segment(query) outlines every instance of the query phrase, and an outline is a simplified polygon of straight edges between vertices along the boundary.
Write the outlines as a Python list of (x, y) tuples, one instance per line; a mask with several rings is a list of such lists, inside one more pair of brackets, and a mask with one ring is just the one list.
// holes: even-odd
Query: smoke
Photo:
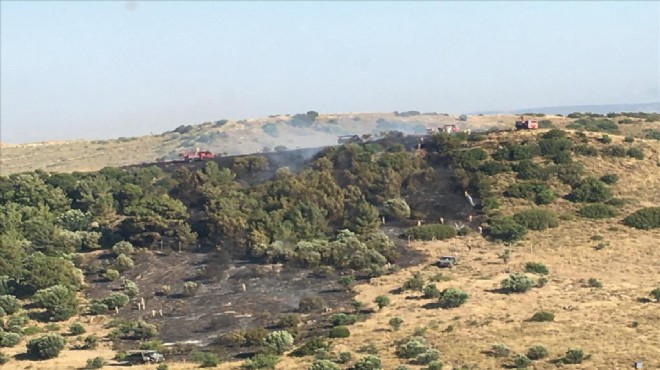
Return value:
[(138, 9), (139, 5), (137, 1), (133, 0), (129, 0), (124, 3), (124, 8), (128, 11), (134, 11)]

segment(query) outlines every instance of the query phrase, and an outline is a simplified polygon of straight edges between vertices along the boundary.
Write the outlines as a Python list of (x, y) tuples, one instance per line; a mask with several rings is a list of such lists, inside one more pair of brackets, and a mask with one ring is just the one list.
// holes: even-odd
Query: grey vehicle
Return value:
[(457, 262), (457, 258), (454, 256), (441, 256), (436, 263), (437, 268), (438, 267), (445, 268), (452, 268)]
[(137, 350), (135, 351), (128, 351), (127, 355), (122, 363), (125, 364), (132, 365), (149, 363), (151, 364), (160, 363), (166, 360), (163, 355), (157, 351), (153, 350)]

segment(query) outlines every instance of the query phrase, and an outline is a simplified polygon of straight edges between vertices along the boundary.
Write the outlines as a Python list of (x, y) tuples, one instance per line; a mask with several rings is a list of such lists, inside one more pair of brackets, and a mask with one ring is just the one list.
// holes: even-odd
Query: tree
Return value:
[(466, 302), (469, 297), (467, 293), (461, 290), (454, 288), (449, 288), (442, 291), (439, 298), (439, 303), (442, 308), (455, 308), (460, 306)]
[(2, 310), (5, 314), (10, 315), (16, 312), (20, 309), (20, 305), (16, 297), (12, 295), (1, 295), (0, 298), (0, 310)]
[(344, 275), (346, 276), (343, 276), (338, 279), (338, 283), (345, 289), (349, 291), (351, 291), (355, 281), (353, 277), (349, 275)]
[(133, 245), (129, 242), (125, 241), (119, 241), (112, 246), (112, 251), (115, 256), (124, 255), (128, 256), (134, 253), (134, 249)]
[(401, 198), (394, 198), (386, 201), (383, 206), (383, 210), (385, 217), (394, 219), (399, 220), (406, 219), (410, 217), (410, 208), (405, 200)]
[(340, 367), (336, 364), (331, 361), (323, 359), (319, 360), (315, 360), (309, 368), (309, 370), (340, 370)]
[(375, 298), (374, 302), (378, 305), (380, 311), (381, 309), (385, 307), (390, 305), (390, 299), (388, 296), (384, 295), (380, 295)]
[(33, 299), (38, 306), (45, 309), (51, 320), (58, 321), (66, 320), (75, 314), (78, 309), (78, 303), (75, 292), (68, 287), (61, 285), (57, 285), (37, 291)]
[(518, 223), (514, 218), (510, 217), (505, 217), (491, 220), (488, 230), (490, 234), (495, 240), (509, 241), (514, 241), (519, 239), (523, 237), (527, 232), (526, 228)]
[(120, 271), (126, 271), (131, 269), (134, 267), (134, 263), (132, 259), (126, 255), (122, 254), (120, 254), (116, 259), (115, 263), (115, 267)]
[(381, 370), (381, 362), (380, 358), (372, 355), (367, 355), (356, 362), (353, 367), (353, 370)]
[(288, 350), (292, 348), (293, 344), (293, 338), (289, 332), (285, 331), (274, 331), (269, 334), (265, 337), (263, 342), (266, 347), (272, 350), (276, 353), (281, 355)]
[(74, 289), (78, 289), (82, 285), (84, 280), (82, 272), (74, 266), (72, 262), (60, 257), (50, 257), (40, 253), (32, 253), (26, 260), (24, 267), (26, 273), (24, 278), (20, 283), (20, 287), (28, 293), (56, 285), (62, 285)]
[(611, 192), (607, 186), (601, 181), (593, 177), (589, 177), (574, 186), (572, 191), (569, 195), (570, 199), (577, 202), (588, 202), (592, 203), (599, 202), (603, 202), (611, 198)]
[(130, 300), (129, 296), (120, 292), (116, 292), (111, 294), (102, 300), (102, 303), (109, 309), (121, 308), (127, 304)]
[(52, 333), (30, 340), (27, 344), (27, 352), (29, 356), (39, 359), (48, 359), (57, 357), (64, 347), (66, 342), (65, 338), (60, 335), (53, 333)]

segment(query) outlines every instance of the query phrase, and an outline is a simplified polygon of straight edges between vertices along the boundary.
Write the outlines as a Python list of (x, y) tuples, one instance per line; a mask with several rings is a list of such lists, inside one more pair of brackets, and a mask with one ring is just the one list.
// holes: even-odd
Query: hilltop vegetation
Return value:
[[(68, 339), (51, 323), (121, 311), (101, 334), (112, 341), (117, 350), (140, 346), (161, 348), (159, 328), (149, 316), (136, 316), (133, 308), (148, 291), (139, 278), (152, 272), (143, 259), (165, 249), (179, 252), (180, 260), (199, 253), (225, 255), (264, 264), (308, 269), (311, 275), (335, 279), (333, 269), (342, 275), (336, 283), (355, 298), (339, 305), (341, 312), (318, 316), (323, 323), (306, 333), (300, 316), (282, 316), (268, 326), (252, 327), (221, 336), (211, 350), (224, 355), (245, 347), (255, 351), (243, 368), (307, 368), (341, 368), (364, 369), (393, 368), (399, 364), (438, 369), (444, 361), (461, 367), (479, 363), (547, 366), (548, 349), (530, 342), (515, 355), (503, 344), (470, 343), (465, 326), (493, 335), (488, 326), (503, 305), (534, 322), (555, 322), (556, 311), (525, 312), (525, 295), (534, 295), (554, 308), (560, 285), (576, 280), (573, 264), (590, 271), (582, 260), (567, 260), (568, 268), (550, 257), (586, 225), (610, 237), (581, 235), (600, 242), (589, 252), (605, 267), (603, 253), (623, 253), (608, 246), (618, 232), (642, 240), (657, 239), (660, 191), (657, 173), (658, 142), (650, 140), (625, 140), (621, 136), (550, 129), (539, 132), (437, 134), (422, 141), (392, 132), (379, 142), (322, 149), (300, 169), (276, 168), (262, 154), (235, 158), (227, 169), (210, 160), (201, 169), (183, 165), (168, 172), (156, 167), (122, 169), (111, 167), (88, 173), (22, 173), (0, 178), (0, 313), (3, 317), (2, 345), (34, 359), (51, 359), (73, 348), (93, 350), (97, 345), (97, 334)], [(423, 266), (398, 269), (402, 251), (398, 233), (388, 235), (381, 218), (412, 240), (429, 240), (411, 246), (425, 253), (425, 264), (444, 253), (460, 253), (454, 245), (481, 246), (478, 257), (470, 254), (449, 276)], [(445, 170), (451, 173), (451, 189), (462, 198), (465, 191), (476, 203), (469, 216), (475, 219), (455, 226), (439, 224), (437, 211), (429, 203), (437, 175)], [(621, 287), (615, 293), (639, 307), (656, 297), (660, 282), (647, 279), (658, 269), (637, 259), (645, 269), (631, 275), (639, 284), (636, 302)], [(554, 360), (569, 364), (593, 360), (600, 364), (608, 363), (596, 347), (576, 349), (571, 341), (550, 347)], [(155, 295), (191, 301), (204, 287), (205, 279), (183, 280), (177, 294), (164, 284)], [(326, 305), (322, 298), (311, 296), (299, 301), (298, 315), (318, 314)], [(180, 348), (171, 355), (193, 357), (206, 364), (218, 362), (216, 354)], [(440, 325), (412, 313), (422, 307), (442, 319), (444, 332), (436, 330)], [(521, 335), (510, 332), (508, 317), (500, 322), (501, 342)], [(586, 284), (593, 289), (609, 289), (618, 281), (601, 282), (592, 275)], [(294, 119), (296, 127), (306, 127), (319, 118), (309, 114)], [(207, 278), (223, 275), (209, 262), (200, 274)], [(640, 328), (646, 337), (657, 338), (657, 328), (646, 323)], [(646, 246), (635, 251), (657, 257), (657, 247)], [(465, 355), (446, 345), (454, 339), (464, 347)], [(83, 335), (86, 325), (72, 325), (68, 330)], [(508, 262), (525, 255), (524, 268)], [(368, 336), (382, 338), (366, 349)], [(641, 343), (644, 348), (657, 348), (652, 340)], [(275, 172), (273, 178), (258, 178), (265, 171)], [(501, 263), (482, 263), (485, 258), (501, 259)], [(90, 300), (84, 297), (91, 286), (95, 295)], [(645, 323), (654, 318), (639, 312)], [(424, 301), (404, 299), (408, 293)], [(376, 329), (387, 332), (385, 336), (374, 335)], [(474, 317), (461, 322), (463, 313)], [(550, 339), (540, 331), (539, 339)], [(590, 295), (580, 302), (598, 298)]]

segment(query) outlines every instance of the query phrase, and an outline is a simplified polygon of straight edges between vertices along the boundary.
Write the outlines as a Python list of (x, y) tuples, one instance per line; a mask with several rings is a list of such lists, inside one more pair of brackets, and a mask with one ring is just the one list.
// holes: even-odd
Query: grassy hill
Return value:
[[(126, 288), (118, 281), (105, 278), (105, 271), (118, 263), (118, 258), (104, 245), (80, 252), (75, 264), (85, 271), (86, 288), (80, 292), (82, 314), (52, 326), (40, 319), (39, 309), (30, 306), (31, 297), (23, 297), (23, 309), (31, 313), (19, 344), (0, 350), (9, 360), (2, 368), (21, 369), (83, 368), (87, 359), (100, 356), (108, 360), (127, 349), (156, 344), (148, 339), (122, 338), (112, 333), (124, 324), (142, 319), (158, 327), (157, 339), (178, 344), (164, 347), (171, 369), (191, 369), (200, 366), (189, 362), (198, 342), (227, 361), (219, 369), (238, 369), (245, 363), (237, 357), (261, 352), (260, 340), (266, 332), (285, 329), (296, 335), (295, 349), (317, 336), (328, 337), (335, 313), (356, 314), (348, 337), (332, 339), (332, 346), (303, 357), (280, 356), (276, 369), (308, 369), (316, 357), (341, 362), (340, 369), (351, 369), (366, 356), (376, 356), (385, 370), (404, 364), (411, 369), (429, 369), (419, 354), (436, 355), (428, 349), (438, 350), (442, 369), (485, 369), (513, 367), (516, 354), (526, 354), (532, 345), (544, 346), (548, 354), (528, 367), (551, 370), (562, 364), (569, 349), (580, 349), (584, 355), (582, 363), (568, 367), (584, 369), (628, 369), (634, 361), (644, 361), (645, 368), (660, 367), (660, 305), (649, 293), (659, 287), (660, 227), (657, 218), (648, 220), (648, 229), (639, 229), (622, 220), (640, 209), (660, 206), (660, 143), (655, 136), (660, 123), (639, 118), (551, 117), (544, 125), (568, 129), (563, 132), (554, 130), (494, 132), (457, 138), (440, 135), (426, 139), (419, 150), (416, 139), (389, 137), (378, 144), (354, 145), (324, 150), (314, 162), (302, 157), (291, 168), (311, 165), (314, 170), (294, 175), (278, 170), (271, 181), (258, 176), (267, 167), (270, 175), (278, 165), (255, 156), (233, 159), (230, 166), (243, 190), (227, 186), (219, 173), (184, 165), (167, 173), (130, 169), (128, 178), (111, 171), (102, 173), (114, 182), (127, 179), (143, 184), (144, 196), (164, 191), (185, 203), (189, 213), (184, 220), (199, 233), (199, 246), (187, 246), (180, 252), (172, 236), (131, 253), (135, 265), (121, 272), (121, 276), (136, 283), (141, 293), (116, 314), (88, 315), (89, 303)], [(328, 271), (313, 264), (316, 244), (292, 244), (296, 234), (319, 216), (311, 211), (301, 218), (293, 211), (294, 229), (285, 230), (291, 219), (281, 218), (282, 209), (297, 207), (308, 199), (338, 210), (323, 194), (333, 194), (333, 182), (343, 189), (344, 217), (362, 225), (367, 213), (353, 214), (355, 202), (348, 200), (355, 183), (385, 222), (377, 231), (391, 238), (398, 253), (382, 270), (345, 265), (346, 260), (389, 250), (381, 246), (366, 253), (354, 239), (349, 256), (333, 260)], [(88, 332), (82, 336), (68, 336), (66, 349), (55, 359), (35, 361), (25, 358), (25, 343), (45, 332), (67, 333), (69, 323), (80, 320)], [(469, 298), (457, 307), (443, 308), (419, 289), (402, 289), (415, 273), (422, 288), (434, 283), (438, 293), (452, 287), (466, 292)], [(246, 233), (274, 229), (274, 242), (264, 246), (266, 254), (226, 255)], [(134, 231), (122, 227), (140, 201), (103, 215), (103, 234), (132, 238)], [(520, 272), (535, 281), (524, 294), (503, 291), (501, 281)], [(439, 228), (443, 231), (425, 241), (400, 236), (421, 224)], [(395, 192), (411, 209), (398, 221), (392, 214), (397, 202), (388, 202)], [(96, 349), (72, 349), (92, 332), (102, 339)], [(441, 216), (446, 225), (463, 224), (460, 235), (443, 240), (446, 229), (437, 225)], [(458, 256), (459, 263), (449, 270), (433, 266), (439, 256)], [(516, 117), (476, 117), (469, 121), (507, 125)], [(323, 303), (301, 312), (299, 302), (308, 297), (321, 297)], [(350, 290), (337, 283), (340, 276), (355, 276), (356, 282)], [(129, 185), (116, 192), (120, 204), (130, 198)], [(468, 189), (478, 205), (469, 208), (462, 193)], [(531, 320), (539, 312), (552, 313), (552, 321)], [(184, 294), (187, 282), (199, 283), (195, 294)], [(141, 295), (147, 300), (145, 312), (134, 308)], [(76, 198), (75, 181), (62, 181)], [(283, 317), (298, 314), (296, 323), (283, 324)], [(380, 309), (375, 301), (385, 295), (390, 302)], [(328, 226), (346, 225), (328, 215)], [(402, 321), (397, 331), (389, 322), (397, 316)], [(364, 244), (379, 245), (369, 234)], [(169, 204), (158, 209), (165, 213), (176, 207)], [(144, 223), (149, 212), (136, 212)], [(153, 315), (151, 309), (164, 311), (164, 316)], [(18, 192), (14, 202), (25, 201)], [(216, 211), (213, 221), (204, 219)], [(334, 253), (325, 250), (323, 260)], [(131, 368), (153, 369), (154, 365)]]

